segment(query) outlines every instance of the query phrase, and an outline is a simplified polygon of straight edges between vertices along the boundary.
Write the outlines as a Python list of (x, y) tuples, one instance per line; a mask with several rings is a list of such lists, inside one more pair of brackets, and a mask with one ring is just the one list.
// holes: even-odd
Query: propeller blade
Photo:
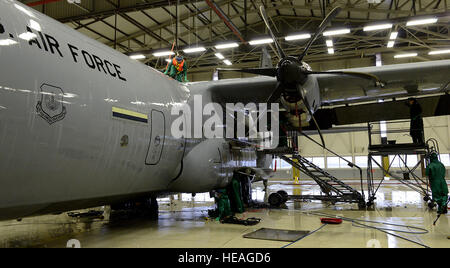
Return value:
[(323, 147), (325, 148), (325, 142), (321, 130), (312, 110), (312, 108), (309, 104), (309, 102), (307, 98), (303, 95), (302, 91), (300, 91), (302, 96), (302, 98), (306, 107), (307, 111), (310, 115), (316, 127), (322, 142)]
[(313, 121), (316, 127), (322, 142), (323, 147), (326, 147), (325, 142), (323, 136), (323, 135), (319, 126), (318, 122), (317, 122), (313, 113), (306, 98), (304, 98), (305, 105), (307, 108), (309, 114), (310, 114)]
[(231, 71), (238, 72), (247, 73), (265, 76), (276, 77), (277, 75), (277, 69), (275, 68), (217, 68), (218, 71)]
[(365, 79), (372, 80), (374, 81), (376, 86), (380, 86), (382, 87), (385, 85), (384, 84), (377, 76), (367, 73), (354, 72), (340, 71), (332, 71), (318, 72), (310, 71), (312, 72), (307, 72), (307, 74), (328, 74), (343, 75), (352, 76)]
[(341, 8), (340, 7), (336, 7), (329, 13), (323, 21), (322, 21), (313, 37), (310, 39), (304, 50), (302, 54), (300, 55), (299, 60), (302, 61), (302, 60), (312, 45), (323, 31), (324, 31), (330, 22), (338, 15), (341, 10)]
[(284, 90), (280, 83), (278, 81), (276, 88), (269, 97), (267, 101), (265, 102), (269, 104), (274, 103), (279, 99), (281, 95), (284, 91)]
[(260, 12), (268, 30), (273, 40), (274, 40), (275, 46), (278, 52), (278, 55), (281, 57), (280, 60), (285, 58), (286, 56), (286, 55), (282, 49), (271, 28), (269, 22), (264, 6), (260, 6)]

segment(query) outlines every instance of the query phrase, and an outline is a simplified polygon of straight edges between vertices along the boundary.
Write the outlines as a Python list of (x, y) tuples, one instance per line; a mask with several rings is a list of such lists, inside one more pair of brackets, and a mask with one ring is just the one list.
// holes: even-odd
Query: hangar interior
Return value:
[[(181, 51), (188, 64), (188, 80), (192, 82), (251, 77), (255, 75), (236, 72), (221, 72), (217, 68), (251, 68), (276, 66), (279, 60), (273, 42), (263, 42), (270, 37), (258, 7), (264, 6), (279, 42), (288, 55), (299, 55), (328, 12), (339, 5), (342, 9), (330, 26), (345, 32), (317, 39), (304, 59), (314, 70), (321, 71), (450, 59), (450, 3), (446, 0), (287, 0), (281, 1), (233, 0), (186, 0), (170, 1), (148, 0), (83, 0), (79, 3), (62, 0), (21, 0), (26, 4), (60, 22), (155, 69), (164, 70), (174, 50)], [(286, 210), (254, 209), (242, 214), (241, 218), (255, 217), (263, 219), (259, 225), (251, 226), (230, 225), (225, 227), (216, 222), (205, 219), (209, 207), (214, 206), (214, 199), (207, 194), (181, 194), (160, 198), (160, 216), (157, 222), (134, 221), (129, 224), (104, 224), (104, 220), (69, 218), (65, 215), (26, 218), (19, 222), (13, 221), (0, 223), (3, 246), (64, 247), (70, 238), (75, 238), (87, 247), (342, 247), (423, 247), (448, 247), (449, 226), (448, 217), (444, 215), (435, 227), (432, 224), (437, 214), (430, 211), (419, 193), (383, 173), (381, 169), (374, 167), (372, 171), (376, 178), (387, 180), (377, 194), (377, 209), (358, 212), (352, 204), (335, 205), (319, 201), (288, 201)], [(323, 134), (329, 151), (303, 137), (297, 138), (301, 155), (329, 173), (353, 185), (359, 183), (360, 173), (330, 151), (363, 168), (364, 184), (367, 176), (369, 136), (366, 123), (339, 126), (354, 129), (350, 131)], [(313, 231), (319, 228), (316, 211), (326, 212), (331, 215), (353, 218), (365, 217), (374, 220), (399, 224), (427, 229), (427, 233), (401, 234), (408, 239), (401, 239), (374, 229), (364, 229), (347, 226), (327, 226), (316, 233), (293, 244), (278, 241), (246, 239), (241, 236), (263, 227), (280, 229)], [(262, 183), (255, 184), (251, 197), (263, 202), (270, 193), (284, 190), (290, 195), (320, 193), (320, 189), (308, 176), (298, 172), (290, 164), (276, 156), (271, 167), (275, 170), (266, 192)], [(424, 117), (425, 138), (434, 138), (439, 145), (440, 160), (446, 167), (446, 180), (450, 175), (450, 115)], [(400, 123), (383, 122), (387, 139), (402, 143), (410, 142), (408, 118)], [(404, 174), (403, 162), (393, 154), (387, 157), (394, 173)], [(412, 168), (420, 161), (420, 155), (408, 155), (407, 165)], [(370, 30), (366, 26), (387, 24), (385, 28)], [(414, 19), (432, 20), (421, 24), (410, 24)], [(381, 142), (383, 133), (378, 133), (371, 138)], [(424, 176), (419, 168), (413, 172), (418, 176)], [(403, 128), (406, 132), (389, 131)], [(347, 106), (338, 104), (329, 108)], [(320, 140), (314, 132), (312, 138)], [(396, 101), (406, 102), (406, 97)]]

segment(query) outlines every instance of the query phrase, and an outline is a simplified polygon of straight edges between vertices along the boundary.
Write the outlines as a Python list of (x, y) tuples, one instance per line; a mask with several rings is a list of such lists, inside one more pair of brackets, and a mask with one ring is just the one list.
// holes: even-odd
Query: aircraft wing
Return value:
[(372, 67), (338, 70), (339, 71), (358, 73), (364, 73), (376, 76), (385, 85), (382, 87), (376, 86), (373, 80), (363, 78), (363, 77), (345, 75), (329, 74), (316, 74), (321, 93), (322, 105), (334, 105), (356, 103), (371, 101), (381, 99), (391, 99), (401, 97), (411, 96), (428, 95), (449, 90), (450, 76), (450, 60), (435, 61), (392, 65), (377, 67)]
[(265, 103), (275, 89), (277, 82), (276, 78), (268, 77), (255, 77), (253, 78), (247, 78), (229, 79), (216, 81), (193, 83), (187, 86), (192, 90), (199, 91), (208, 91), (213, 101), (220, 104), (231, 103)]

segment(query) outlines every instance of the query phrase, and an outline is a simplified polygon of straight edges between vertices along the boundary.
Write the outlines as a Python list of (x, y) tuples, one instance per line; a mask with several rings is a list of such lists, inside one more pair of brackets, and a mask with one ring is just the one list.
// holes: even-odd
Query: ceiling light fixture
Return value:
[(398, 36), (398, 32), (391, 32), (389, 40), (390, 39), (391, 40), (395, 40)]
[(439, 20), (436, 18), (429, 18), (425, 19), (421, 19), (413, 20), (407, 22), (406, 26), (412, 26), (428, 24), (436, 23)]
[(263, 39), (253, 40), (248, 43), (251, 45), (258, 45), (272, 43), (274, 42), (274, 40), (270, 38), (266, 38), (268, 39)]
[(387, 29), (391, 29), (393, 25), (394, 24), (380, 24), (376, 25), (373, 25), (367, 26), (363, 28), (363, 31), (371, 31)]
[(147, 58), (144, 56), (146, 55), (138, 54), (136, 55), (131, 55), (130, 58), (134, 60), (139, 60)]
[(387, 45), (388, 48), (390, 48), (394, 47), (395, 43), (395, 41), (391, 40), (393, 41), (389, 41)]
[(220, 50), (221, 49), (235, 48), (239, 46), (239, 44), (235, 42), (234, 43), (220, 44), (216, 45), (215, 48)]
[(333, 41), (331, 40), (326, 40), (326, 43), (327, 47), (333, 47)]
[(347, 34), (351, 32), (350, 29), (339, 29), (337, 30), (332, 30), (323, 32), (323, 36), (329, 36), (338, 35)]
[(450, 49), (446, 49), (448, 50), (441, 50), (431, 51), (427, 54), (432, 55), (446, 54), (450, 53)]
[(191, 47), (193, 48), (188, 48), (183, 50), (184, 52), (188, 54), (193, 53), (197, 53), (206, 51), (206, 48), (204, 47)]
[(226, 58), (220, 53), (216, 53), (215, 56), (220, 59), (222, 60)]
[(408, 54), (399, 54), (394, 56), (394, 58), (402, 58), (411, 57), (415, 57), (419, 55), (416, 53), (410, 53)]
[(153, 55), (156, 57), (160, 57), (169, 56), (176, 54), (172, 51), (163, 51), (159, 52), (155, 52)]
[(298, 40), (307, 39), (311, 38), (311, 34), (300, 34), (296, 35), (292, 35), (285, 37), (286, 42), (287, 41), (291, 41)]

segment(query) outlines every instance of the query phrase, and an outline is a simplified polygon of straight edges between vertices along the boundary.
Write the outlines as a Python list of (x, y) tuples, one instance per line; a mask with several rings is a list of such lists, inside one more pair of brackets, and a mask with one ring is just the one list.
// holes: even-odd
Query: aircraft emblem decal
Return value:
[(61, 88), (46, 84), (43, 84), (40, 91), (41, 97), (36, 107), (37, 113), (41, 117), (51, 125), (55, 123), (64, 119), (66, 114), (66, 108), (64, 105), (63, 99), (64, 93)]

